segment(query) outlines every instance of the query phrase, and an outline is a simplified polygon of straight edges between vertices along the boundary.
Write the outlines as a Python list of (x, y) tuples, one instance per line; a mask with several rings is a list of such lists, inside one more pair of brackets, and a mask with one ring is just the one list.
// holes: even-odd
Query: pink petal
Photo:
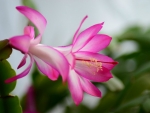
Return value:
[(74, 69), (79, 75), (95, 82), (105, 82), (109, 80), (109, 79), (113, 77), (109, 70), (104, 67), (103, 66), (103, 70), (99, 70), (97, 73), (97, 69), (93, 67), (90, 67), (90, 68), (86, 65), (81, 62), (77, 61), (75, 67), (75, 69)]
[(63, 46), (55, 47), (55, 49), (56, 49), (64, 55), (68, 61), (68, 62), (71, 66), (71, 68), (74, 68), (75, 60), (74, 56), (71, 52), (72, 45), (68, 45), (70, 46)]
[(87, 93), (94, 96), (101, 97), (101, 93), (99, 89), (91, 83), (88, 79), (81, 77), (80, 78), (80, 82), (83, 90)]
[(48, 76), (48, 78), (50, 78), (52, 80), (57, 80), (59, 75), (59, 73), (49, 65), (37, 57), (35, 56), (33, 56), (34, 59), (38, 67), (38, 68), (43, 74)]
[(112, 70), (116, 64), (117, 64), (119, 63), (115, 61), (111, 58), (107, 56), (101, 54), (95, 53), (84, 51), (80, 51), (74, 54), (77, 60), (78, 59), (79, 59), (83, 61), (84, 60), (89, 60), (91, 63), (92, 58), (93, 59), (97, 60), (97, 62), (101, 62), (103, 67), (107, 68), (108, 70)]
[(38, 29), (40, 33), (37, 37), (36, 36), (35, 42), (31, 42), (34, 44), (38, 44), (41, 40), (41, 36), (43, 33), (46, 27), (47, 22), (45, 18), (42, 14), (35, 10), (26, 6), (19, 6), (17, 7), (16, 8), (16, 9), (29, 19)]
[(31, 40), (31, 45), (35, 45), (40, 43), (42, 38), (42, 35), (40, 34), (33, 40)]
[(73, 40), (73, 44), (75, 42), (79, 31), (83, 23), (88, 16), (85, 16), (82, 20), (77, 30), (74, 35)]
[(74, 68), (75, 62), (75, 58), (73, 54), (71, 53), (65, 56), (69, 63), (72, 69)]
[(25, 65), (26, 63), (26, 59), (28, 55), (29, 54), (25, 54), (22, 60), (18, 66), (17, 69), (18, 69)]
[(70, 70), (70, 72), (68, 78), (68, 85), (70, 92), (75, 104), (78, 105), (79, 105), (83, 98), (83, 92), (81, 87), (80, 80), (78, 77), (78, 75), (74, 70)]
[(70, 54), (72, 47), (72, 45), (67, 45), (69, 46), (63, 46), (55, 47), (53, 48), (64, 54), (65, 55), (66, 55)]
[(99, 34), (95, 36), (79, 51), (82, 51), (95, 52), (99, 52), (99, 51), (104, 49), (105, 48), (109, 45), (112, 38), (106, 35), (102, 34)]
[(14, 48), (24, 53), (27, 53), (30, 45), (30, 42), (31, 38), (27, 35), (21, 35), (19, 36), (15, 36), (9, 39), (9, 44)]
[(107, 81), (111, 78), (113, 77), (111, 73), (110, 74), (110, 69), (112, 69), (116, 64), (116, 62), (115, 62), (110, 58), (106, 56), (95, 53), (85, 52), (77, 52), (76, 54), (75, 52), (76, 61), (74, 70), (80, 75), (90, 80), (92, 80), (96, 82), (103, 82)]
[(34, 31), (34, 27), (30, 26), (26, 26), (24, 29), (24, 35), (29, 35), (31, 39), (33, 39), (35, 34)]
[(41, 35), (42, 34), (43, 34), (44, 31), (46, 27), (47, 22), (45, 18), (42, 14), (35, 10), (29, 7), (25, 6), (17, 6), (16, 9), (25, 16), (33, 23), (34, 23), (34, 24), (38, 29)]
[(73, 45), (72, 52), (75, 52), (79, 50), (85, 46), (83, 45), (85, 45), (90, 41), (92, 37), (98, 33), (102, 27), (103, 23), (99, 24), (97, 24), (90, 27), (79, 34), (76, 40)]
[(30, 53), (35, 56), (37, 57), (46, 63), (51, 66), (59, 72), (60, 72), (60, 73), (62, 76), (64, 82), (67, 78), (69, 69), (69, 65), (66, 59), (60, 52), (49, 46), (46, 46), (38, 44), (39, 45), (35, 45), (31, 47), (30, 48)]
[(31, 69), (31, 67), (33, 63), (33, 59), (30, 55), (30, 60), (31, 60), (29, 65), (28, 66), (24, 71), (17, 75), (13, 77), (6, 80), (5, 79), (5, 83), (9, 83), (21, 78), (27, 75)]

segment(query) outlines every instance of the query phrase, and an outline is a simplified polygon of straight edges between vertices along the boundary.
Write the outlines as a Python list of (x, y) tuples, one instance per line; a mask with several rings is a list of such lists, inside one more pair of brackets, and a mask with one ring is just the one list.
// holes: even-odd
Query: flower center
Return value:
[(97, 69), (93, 72), (94, 75), (99, 72), (100, 69), (102, 71), (103, 70), (102, 67), (102, 62), (101, 62), (94, 58), (90, 58), (90, 60), (82, 60), (82, 63), (88, 67), (90, 68), (94, 68), (93, 67)]

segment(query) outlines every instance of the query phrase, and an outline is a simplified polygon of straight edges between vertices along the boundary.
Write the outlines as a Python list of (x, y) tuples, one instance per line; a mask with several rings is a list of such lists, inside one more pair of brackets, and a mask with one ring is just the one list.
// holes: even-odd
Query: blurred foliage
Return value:
[(13, 82), (9, 84), (6, 84), (4, 81), (9, 78), (14, 76), (15, 75), (15, 71), (13, 70), (8, 62), (9, 61), (4, 60), (2, 61), (0, 61), (0, 94), (1, 96), (5, 96), (9, 94), (13, 89), (14, 91), (15, 85), (16, 87), (16, 82)]
[[(35, 97), (34, 97), (37, 110), (38, 111), (40, 112), (38, 113), (44, 113), (50, 109), (54, 107), (59, 103), (60, 104), (68, 95), (68, 93), (67, 84), (63, 84), (62, 86), (62, 81), (63, 80), (59, 79), (56, 81), (52, 81), (48, 78), (40, 73), (39, 73), (37, 69), (36, 68), (32, 74), (33, 85), (35, 92)], [(22, 102), (23, 108), (24, 109), (26, 109), (28, 105), (25, 103), (27, 103), (26, 94), (23, 98)], [(40, 107), (43, 106), (45, 107)]]
[[(62, 102), (64, 98), (68, 95), (68, 91), (67, 86), (66, 84), (62, 85), (62, 81), (63, 80), (59, 79), (56, 81), (52, 81), (47, 78), (48, 77), (43, 76), (40, 74), (38, 75), (37, 73), (33, 73), (33, 84), (35, 88), (35, 90), (36, 96), (35, 96), (37, 108), (38, 108), (38, 111), (43, 112), (44, 112), (50, 109), (51, 108), (55, 107), (57, 104)], [(40, 107), (44, 105), (46, 107)], [(47, 98), (48, 97), (50, 98)]]
[[(123, 32), (120, 36), (118, 36), (113, 40), (117, 39), (116, 47), (112, 48), (107, 48), (104, 52), (111, 57), (113, 57), (117, 50), (120, 49), (120, 45), (125, 42), (130, 41), (134, 42), (138, 48), (137, 50), (132, 52), (123, 54), (114, 59), (120, 63), (114, 68), (112, 72), (124, 85), (124, 89), (120, 90), (121, 91), (117, 90), (113, 91), (109, 89), (106, 84), (103, 84), (97, 83), (94, 85), (100, 85), (104, 87), (106, 91), (105, 95), (101, 98), (96, 106), (92, 108), (90, 108), (85, 104), (81, 103), (79, 106), (75, 106), (71, 99), (70, 100), (71, 97), (68, 89), (67, 84), (63, 84), (61, 78), (57, 81), (52, 81), (50, 80), (45, 76), (41, 74), (35, 68), (32, 74), (33, 85), (35, 90), (35, 98), (34, 96), (36, 109), (39, 113), (46, 113), (54, 108), (59, 105), (63, 107), (64, 109), (65, 110), (60, 113), (88, 113), (86, 112), (95, 113), (150, 113), (150, 50), (150, 29), (144, 31), (143, 28), (136, 26), (129, 28)], [(26, 94), (22, 100), (22, 104), (24, 110), (26, 106)], [(66, 102), (67, 98), (69, 102), (70, 101), (71, 105)], [(129, 46), (131, 45), (126, 45)]]
[(9, 40), (5, 39), (7, 40), (1, 40), (0, 43), (0, 60), (3, 60), (9, 58), (10, 54), (12, 53), (12, 49), (9, 45), (8, 42), (9, 44)]
[(22, 0), (22, 4), (26, 6), (30, 7), (34, 9), (36, 9), (36, 7), (33, 1), (31, 0)]
[[(17, 96), (14, 96), (10, 95), (10, 91), (11, 93), (14, 89), (16, 85), (16, 81), (8, 84), (7, 85), (4, 81), (9, 78), (15, 76), (15, 72), (11, 67), (8, 61), (7, 60), (4, 60), (0, 61), (0, 113), (22, 113), (22, 109), (20, 105), (19, 100)], [(0, 47), (2, 47), (1, 44)]]
[(19, 100), (17, 96), (11, 96), (10, 94), (14, 89), (16, 85), (16, 81), (13, 82), (8, 84), (5, 83), (5, 80), (12, 77), (16, 75), (15, 71), (12, 69), (9, 63), (6, 59), (10, 56), (12, 52), (12, 48), (9, 45), (9, 40), (5, 39), (7, 40), (4, 40), (0, 41), (0, 113), (22, 113), (22, 109), (20, 105)]
[(0, 113), (22, 113), (22, 109), (20, 105), (19, 100), (17, 96), (6, 96), (2, 98), (0, 98)]

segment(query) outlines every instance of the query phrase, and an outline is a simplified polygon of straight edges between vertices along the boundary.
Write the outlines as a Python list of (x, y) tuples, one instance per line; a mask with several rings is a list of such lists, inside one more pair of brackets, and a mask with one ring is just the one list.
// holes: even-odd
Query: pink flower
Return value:
[(20, 51), (24, 54), (24, 56), (18, 67), (18, 69), (25, 65), (26, 63), (26, 59), (29, 55), (30, 59), (30, 62), (27, 68), (21, 73), (14, 77), (10, 78), (5, 81), (7, 83), (12, 82), (27, 75), (29, 72), (31, 68), (34, 61), (38, 67), (39, 70), (44, 74), (48, 76), (51, 80), (56, 80), (58, 77), (59, 72), (62, 76), (64, 82), (67, 79), (68, 73), (69, 68), (68, 63), (65, 57), (57, 50), (49, 46), (44, 46), (46, 45), (39, 44), (41, 40), (41, 37), (45, 29), (47, 22), (45, 18), (38, 12), (37, 11), (26, 6), (19, 6), (15, 8), (30, 20), (37, 28), (39, 32), (39, 34), (35, 39), (34, 27), (30, 26), (26, 26), (24, 29), (24, 33), (23, 35), (15, 36), (9, 39), (10, 46)]
[(27, 94), (26, 92), (25, 105), (25, 111), (24, 109), (23, 113), (38, 113), (36, 109), (35, 100), (35, 90), (33, 86), (30, 86), (28, 89)]
[(78, 34), (81, 26), (84, 21), (87, 17), (87, 15), (82, 21), (74, 36), (72, 44), (68, 46), (58, 47), (56, 47), (56, 49), (62, 52), (67, 59), (70, 65), (70, 69), (68, 77), (68, 83), (69, 89), (71, 93), (73, 99), (76, 105), (77, 105), (82, 101), (83, 97), (83, 92), (85, 92), (89, 94), (94, 96), (101, 97), (101, 93), (99, 89), (91, 83), (91, 81), (100, 82), (105, 82), (109, 80), (109, 79), (113, 77), (111, 73), (110, 72), (117, 63), (113, 59), (109, 57), (98, 53), (101, 50), (107, 47), (109, 44), (112, 38), (104, 34), (99, 34), (97, 33), (101, 30), (103, 23), (97, 24), (94, 25), (81, 32), (82, 33)]

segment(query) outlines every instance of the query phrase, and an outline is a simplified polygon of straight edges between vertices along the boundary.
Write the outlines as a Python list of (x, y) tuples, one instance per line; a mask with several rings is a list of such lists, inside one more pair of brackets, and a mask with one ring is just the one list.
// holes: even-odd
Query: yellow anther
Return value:
[(102, 72), (102, 62), (98, 62), (98, 60), (94, 58), (90, 58), (90, 61), (88, 61), (82, 60), (82, 63), (90, 68), (95, 67), (96, 69), (93, 73), (93, 75), (97, 75), (95, 74), (98, 73), (100, 69)]

